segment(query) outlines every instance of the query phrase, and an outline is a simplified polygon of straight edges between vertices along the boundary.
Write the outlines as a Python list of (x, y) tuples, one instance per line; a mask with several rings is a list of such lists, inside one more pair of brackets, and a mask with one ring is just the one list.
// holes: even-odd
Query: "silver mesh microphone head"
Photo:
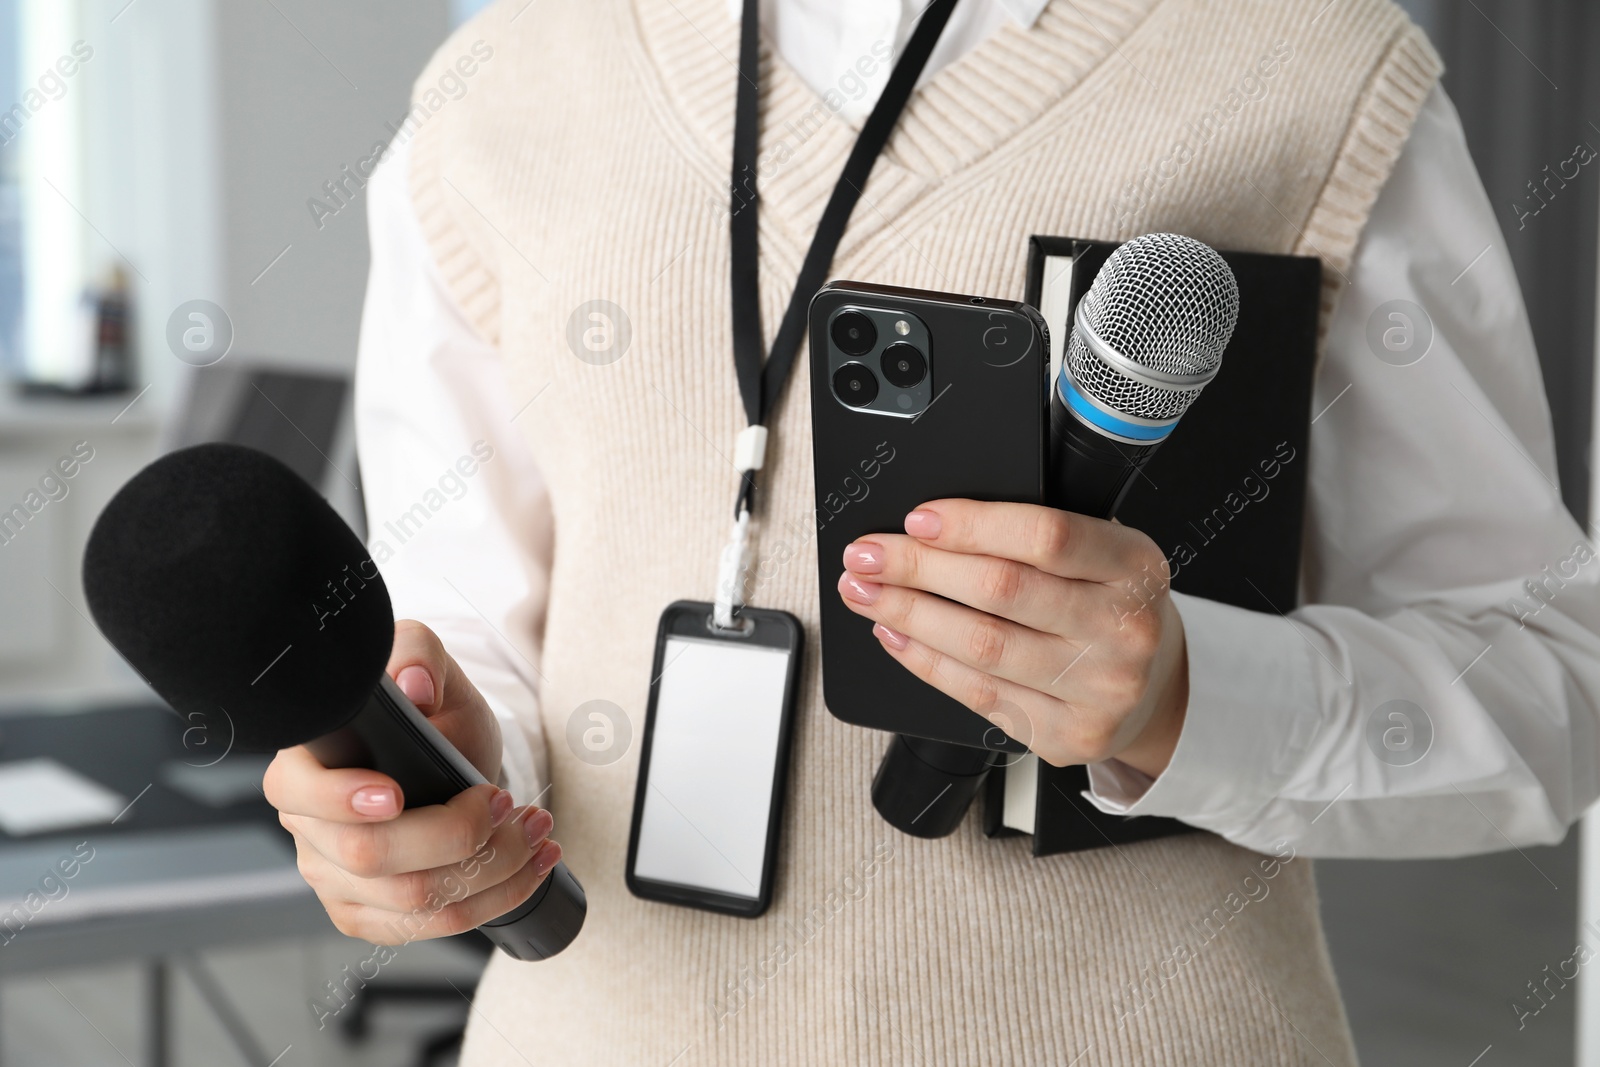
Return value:
[(1063, 380), (1094, 408), (1111, 417), (1110, 424), (1068, 399), (1068, 407), (1103, 430), (1133, 441), (1161, 440), (1216, 374), (1237, 320), (1240, 300), (1236, 278), (1222, 257), (1208, 245), (1180, 234), (1156, 233), (1132, 239), (1112, 252), (1078, 306), (1061, 372)]

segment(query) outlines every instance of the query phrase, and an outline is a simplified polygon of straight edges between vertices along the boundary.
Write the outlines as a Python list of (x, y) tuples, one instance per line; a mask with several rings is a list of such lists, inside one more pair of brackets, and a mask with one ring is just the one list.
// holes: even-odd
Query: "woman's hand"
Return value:
[[(299, 868), (341, 933), (377, 944), (394, 944), (461, 933), (509, 911), (529, 898), (561, 856), (560, 845), (547, 839), (554, 822), (548, 812), (532, 806), (515, 810), (511, 793), (488, 784), (466, 790), (446, 803), (402, 811), (404, 799), (394, 780), (371, 769), (325, 769), (304, 746), (279, 751), (265, 774), (263, 790), (296, 842)], [(499, 776), (501, 737), (495, 716), (432, 631), (415, 621), (400, 621), (387, 671), (404, 693), (489, 780)]]
[(866, 535), (846, 548), (839, 592), (850, 609), (876, 622), (873, 631), (889, 654), (919, 678), (978, 712), (1054, 766), (1095, 762), (1115, 757), (1154, 777), (1166, 768), (1180, 734), (1189, 693), (1183, 624), (1168, 594), (1168, 568), (1161, 551), (1146, 535), (1116, 523), (1031, 505), (951, 499), (926, 503), (905, 518), (906, 535)]

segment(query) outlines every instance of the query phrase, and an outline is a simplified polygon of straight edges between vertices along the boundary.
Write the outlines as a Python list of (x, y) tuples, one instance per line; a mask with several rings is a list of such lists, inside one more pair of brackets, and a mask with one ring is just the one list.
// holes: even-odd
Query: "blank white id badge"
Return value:
[(760, 915), (770, 903), (786, 782), (793, 712), (803, 636), (799, 620), (785, 612), (745, 607), (738, 612), (739, 630), (719, 630), (713, 626), (711, 603), (678, 601), (663, 612), (658, 632), (628, 850), (626, 883), (638, 897), (748, 917)]

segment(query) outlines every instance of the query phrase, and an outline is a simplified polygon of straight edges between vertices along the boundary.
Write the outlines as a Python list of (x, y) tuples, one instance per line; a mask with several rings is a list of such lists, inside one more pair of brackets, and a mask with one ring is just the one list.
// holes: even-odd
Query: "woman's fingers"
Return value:
[(300, 869), (308, 884), (341, 902), (397, 912), (436, 910), (508, 880), (530, 861), (536, 850), (546, 842), (553, 822), (547, 811), (529, 806), (499, 827), (474, 853), (458, 861), (402, 874), (370, 878), (358, 876), (335, 864), (307, 842), (299, 840)]
[(278, 751), (265, 773), (262, 784), (267, 801), (281, 813), (337, 823), (363, 824), (393, 818), (403, 809), (404, 798), (397, 784), (388, 776), (366, 769), (327, 769), (303, 746)]
[(508, 913), (526, 901), (538, 888), (560, 857), (560, 846), (551, 840), (507, 879), (460, 900), (442, 902), (443, 906), (436, 909), (423, 908), (399, 912), (384, 908), (350, 902), (324, 902), (337, 928), (344, 934), (375, 944), (393, 945), (420, 939), (451, 936), (465, 932)]
[(350, 822), (340, 823), (294, 815), (282, 815), (279, 820), (302, 841), (338, 867), (367, 879), (406, 874), (459, 862), (473, 855), (490, 838), (492, 830), (511, 816), (512, 804), (510, 793), (485, 784), (462, 792), (444, 804), (415, 808), (387, 821), (362, 823)]
[(1164, 581), (1168, 569), (1159, 549), (1146, 535), (1110, 521), (1036, 505), (947, 499), (922, 504), (905, 518), (906, 533), (932, 546), (950, 551), (986, 555), (1017, 561), (1061, 577), (1093, 582), (1122, 582), (1144, 574)]
[(510, 812), (494, 826), (497, 811), (482, 819), (485, 793), (493, 800), (510, 795), (487, 786), (470, 789), (447, 804), (414, 809), (391, 821), (377, 824), (339, 824), (287, 815), (282, 820), (295, 836), (300, 870), (341, 932), (379, 945), (459, 934), (513, 910), (532, 894), (561, 856), (560, 845), (548, 838), (554, 823), (549, 811), (533, 807)]
[(992, 726), (1019, 741), (1054, 767), (1098, 761), (1110, 755), (1115, 742), (1115, 724), (1082, 713), (1078, 708), (1037, 691), (978, 670), (919, 641), (884, 628), (881, 622), (873, 629), (888, 654), (917, 677), (985, 718)]
[(847, 573), (840, 578), (839, 591), (851, 610), (912, 638), (936, 652), (976, 670), (1054, 696), (1060, 695), (1056, 689), (1082, 650), (1065, 640), (920, 590), (873, 582)]
[(1096, 584), (1065, 579), (1015, 560), (943, 550), (906, 535), (874, 534), (848, 545), (842, 559), (847, 572), (872, 582), (921, 589), (1039, 631), (1060, 633), (1078, 621), (1088, 623), (1087, 612), (1105, 609), (1104, 590)]

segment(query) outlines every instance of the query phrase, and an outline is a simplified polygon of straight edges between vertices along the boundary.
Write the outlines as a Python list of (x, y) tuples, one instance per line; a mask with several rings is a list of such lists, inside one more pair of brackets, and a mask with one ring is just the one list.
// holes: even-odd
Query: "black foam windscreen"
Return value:
[(231, 444), (205, 444), (174, 452), (151, 463), (115, 494), (94, 525), (84, 556), (83, 581), (90, 612), (105, 637), (192, 728), (204, 728), (217, 745), (265, 753), (332, 732), (356, 715), (382, 677), (393, 640), (392, 606), (385, 586), (366, 548), (320, 494), (285, 465), (262, 452)]

